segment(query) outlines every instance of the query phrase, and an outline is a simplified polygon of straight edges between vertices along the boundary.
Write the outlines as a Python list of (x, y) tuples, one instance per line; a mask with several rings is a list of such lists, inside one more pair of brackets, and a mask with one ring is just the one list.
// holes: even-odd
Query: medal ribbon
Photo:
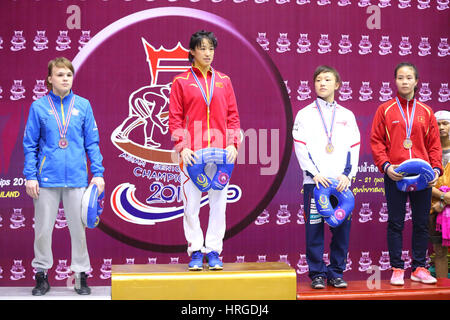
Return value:
[(317, 99), (316, 100), (316, 105), (320, 116), (322, 121), (323, 127), (327, 136), (329, 145), (330, 144), (332, 144), (332, 134), (334, 126), (336, 110), (336, 105), (334, 105), (332, 116), (330, 131), (328, 131), (323, 114), (321, 110), (320, 105)]
[(48, 100), (51, 107), (58, 126), (59, 131), (60, 135), (61, 138), (65, 138), (70, 120), (74, 104), (75, 96), (73, 96), (69, 106), (68, 112), (65, 120), (65, 124), (63, 127), (61, 124), (61, 120), (60, 122), (59, 116), (52, 100), (48, 94), (47, 96)]
[(406, 128), (406, 139), (410, 139), (412, 129), (414, 120), (414, 117), (416, 105), (416, 99), (414, 99), (413, 106), (409, 120), (409, 122), (408, 122), (400, 103), (400, 102), (397, 96), (396, 99), (396, 101), (399, 109), (400, 109), (401, 114), (405, 122)]
[[(215, 75), (214, 69), (211, 67), (212, 76), (211, 79), (209, 94), (209, 101), (206, 94), (201, 84), (194, 71), (192, 67), (190, 69), (192, 74), (193, 74), (194, 79), (196, 82), (201, 92), (205, 102), (206, 103), (208, 108), (209, 108), (212, 98), (214, 89), (214, 85)], [(207, 86), (207, 79), (205, 79), (205, 83)]]

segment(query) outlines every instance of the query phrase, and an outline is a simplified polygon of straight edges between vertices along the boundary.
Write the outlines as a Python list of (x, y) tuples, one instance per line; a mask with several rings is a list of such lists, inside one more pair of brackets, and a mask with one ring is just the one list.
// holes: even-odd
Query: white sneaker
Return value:
[(433, 284), (437, 282), (437, 279), (433, 277), (427, 269), (423, 267), (418, 267), (411, 275), (411, 280), (424, 283), (427, 284)]

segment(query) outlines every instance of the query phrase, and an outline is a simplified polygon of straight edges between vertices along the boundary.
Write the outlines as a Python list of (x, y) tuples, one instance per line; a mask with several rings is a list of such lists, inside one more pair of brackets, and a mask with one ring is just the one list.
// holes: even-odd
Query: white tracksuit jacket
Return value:
[(293, 129), (293, 133), (295, 152), (301, 168), (303, 171), (303, 184), (314, 184), (313, 177), (319, 173), (323, 176), (336, 179), (339, 175), (344, 174), (350, 178), (350, 179), (356, 175), (359, 158), (360, 144), (360, 134), (354, 114), (349, 110), (339, 105), (335, 101), (331, 104), (320, 98), (316, 98), (320, 107), (327, 127), (329, 132), (331, 125), (333, 107), (336, 108), (335, 120), (332, 136), (332, 143), (335, 150), (331, 153), (326, 153), (326, 147), (328, 143), (328, 139), (315, 101), (299, 111), (296, 116)]

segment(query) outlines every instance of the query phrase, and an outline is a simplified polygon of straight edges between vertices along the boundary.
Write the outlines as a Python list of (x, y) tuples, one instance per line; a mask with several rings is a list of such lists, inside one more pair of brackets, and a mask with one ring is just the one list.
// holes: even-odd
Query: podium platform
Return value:
[(366, 281), (348, 281), (348, 288), (340, 289), (328, 286), (324, 289), (311, 289), (309, 281), (305, 282), (299, 282), (297, 299), (300, 300), (450, 300), (450, 279), (438, 279), (437, 283), (432, 285), (419, 283), (405, 278), (405, 285), (401, 286), (396, 286), (390, 285), (390, 280), (381, 280), (378, 288), (369, 288)]
[(278, 262), (266, 262), (264, 263), (224, 263), (224, 270), (210, 271), (205, 264), (202, 271), (188, 271), (187, 264), (155, 264), (113, 265), (111, 277), (111, 300), (295, 300), (297, 296), (297, 282), (295, 270), (284, 263)]

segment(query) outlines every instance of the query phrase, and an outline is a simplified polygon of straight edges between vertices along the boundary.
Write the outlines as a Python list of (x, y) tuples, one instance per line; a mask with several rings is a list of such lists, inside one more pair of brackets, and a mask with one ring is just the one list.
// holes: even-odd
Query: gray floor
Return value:
[(63, 287), (51, 287), (50, 291), (46, 295), (42, 296), (31, 296), (32, 287), (0, 287), (0, 300), (111, 300), (111, 287), (107, 286), (96, 286), (98, 287), (91, 286), (91, 294), (82, 296), (76, 293), (73, 288)]

